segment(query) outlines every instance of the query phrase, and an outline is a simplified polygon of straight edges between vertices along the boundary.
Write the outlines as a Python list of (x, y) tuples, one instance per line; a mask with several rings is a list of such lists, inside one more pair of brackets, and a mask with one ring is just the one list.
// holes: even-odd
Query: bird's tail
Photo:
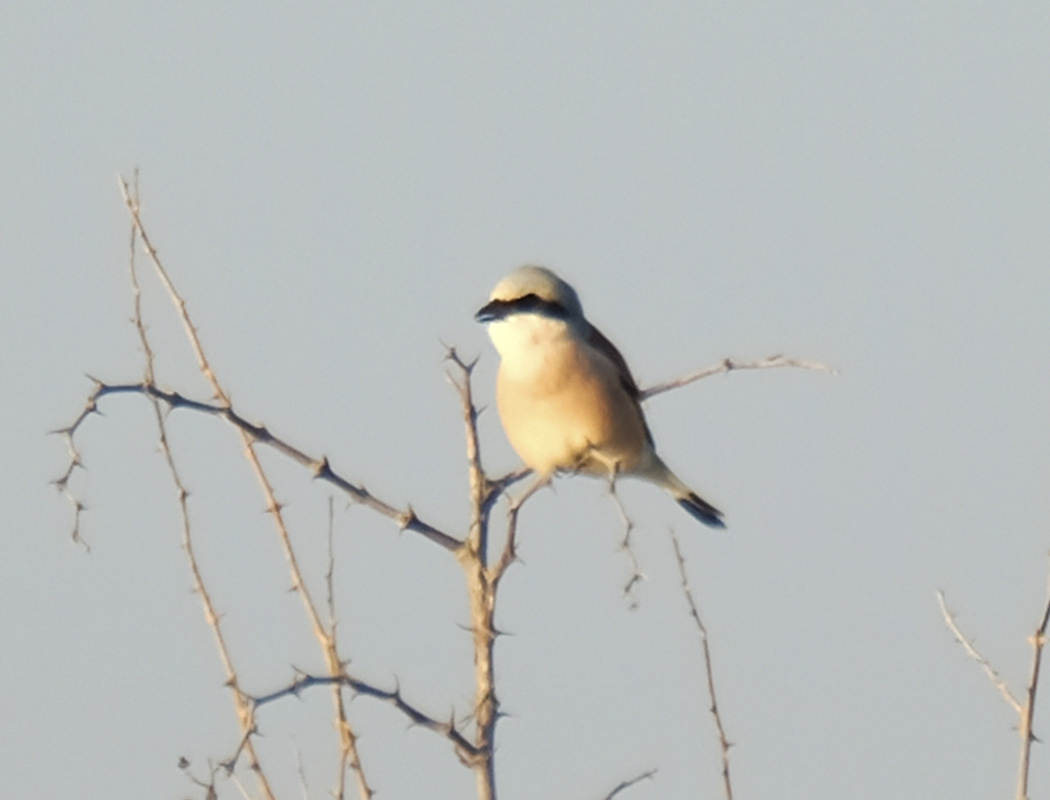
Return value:
[(725, 528), (722, 512), (701, 498), (685, 484), (654, 454), (652, 466), (646, 472), (645, 477), (669, 491), (681, 507), (702, 523), (713, 528)]

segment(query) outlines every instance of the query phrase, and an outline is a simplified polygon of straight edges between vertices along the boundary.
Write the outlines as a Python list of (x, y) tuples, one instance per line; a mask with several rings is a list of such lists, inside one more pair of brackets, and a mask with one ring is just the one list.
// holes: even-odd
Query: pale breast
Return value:
[(513, 447), (526, 464), (541, 474), (580, 469), (607, 474), (615, 463), (620, 472), (630, 472), (648, 447), (645, 425), (635, 404), (621, 384), (619, 370), (609, 359), (570, 337), (547, 341), (524, 360), (503, 358), (497, 384), (497, 400), (504, 427)]

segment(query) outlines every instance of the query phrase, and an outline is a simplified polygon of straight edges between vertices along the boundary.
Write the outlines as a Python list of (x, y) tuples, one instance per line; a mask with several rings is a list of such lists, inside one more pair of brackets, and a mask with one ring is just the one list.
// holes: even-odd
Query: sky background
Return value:
[[(704, 529), (652, 487), (622, 484), (644, 573), (635, 610), (620, 591), (629, 573), (617, 513), (600, 481), (567, 478), (529, 502), (521, 518), (520, 555), (500, 594), (497, 669), (503, 708), (497, 766), (501, 798), (601, 798), (622, 780), (658, 769), (619, 798), (720, 797), (719, 753), (704, 691), (699, 644), (679, 587), (668, 529), (677, 531), (709, 631), (737, 798), (1012, 797), (1018, 743), (1015, 716), (943, 627), (936, 589), (1017, 693), (1023, 690), (1046, 583), (1050, 528), (1050, 324), (1050, 7), (1042, 3), (368, 3), (81, 4), (8, 2), (0, 12), (0, 442), (0, 776), (11, 797), (202, 797), (176, 765), (185, 756), (198, 776), (234, 750), (238, 735), (229, 695), (180, 548), (179, 518), (147, 403), (134, 396), (108, 398), (78, 436), (87, 469), (75, 477), (90, 554), (70, 541), (70, 508), (48, 483), (66, 468), (64, 443), (48, 433), (79, 413), (93, 376), (120, 383), (142, 376), (127, 274), (129, 228), (116, 180), (140, 168), (143, 217), (239, 410), (388, 500), (456, 534), (467, 525), (466, 473), (460, 410), (446, 379), (442, 342), (479, 361), (478, 402), (492, 403), (496, 354), (472, 316), (504, 273), (527, 261), (553, 267), (578, 289), (589, 317), (623, 352), (643, 386), (718, 362), (783, 354), (831, 363), (839, 374), (781, 370), (718, 376), (651, 400), (646, 410), (663, 458), (726, 514), (727, 532)], [(472, 665), (462, 573), (446, 552), (337, 497), (334, 522), (340, 634), (354, 674), (404, 695), (435, 716), (470, 711)], [(170, 415), (173, 448), (188, 487), (198, 549), (246, 688), (262, 694), (321, 664), (235, 432), (220, 422), (183, 411)], [(385, 799), (471, 797), (473, 780), (441, 737), (410, 727), (388, 706), (360, 697), (350, 706), (369, 780)], [(335, 762), (327, 690), (262, 711), (260, 748), (281, 797), (302, 797), (297, 759), (311, 798), (328, 796)], [(322, 587), (330, 490), (272, 453), (264, 453), (312, 581)], [(146, 310), (163, 384), (208, 400), (166, 298), (148, 280)], [(518, 465), (492, 410), (481, 416), (485, 463), (497, 475)], [(1050, 792), (1050, 753), (1035, 745), (1032, 796)], [(1037, 709), (1036, 734), (1050, 732), (1050, 705)]]

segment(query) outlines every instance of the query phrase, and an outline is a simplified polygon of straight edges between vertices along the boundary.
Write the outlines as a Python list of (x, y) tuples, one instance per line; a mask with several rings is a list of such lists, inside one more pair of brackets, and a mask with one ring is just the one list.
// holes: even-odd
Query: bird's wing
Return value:
[(589, 329), (587, 341), (594, 348), (611, 360), (618, 370), (621, 384), (631, 398), (637, 402), (640, 396), (640, 391), (623, 356), (617, 349), (598, 329), (591, 325)]
[(647, 439), (651, 445), (654, 443), (640, 404), (641, 400), (641, 393), (623, 356), (611, 342), (594, 326), (590, 325), (587, 339), (588, 344), (608, 358), (617, 368), (621, 385), (632, 401), (640, 419)]

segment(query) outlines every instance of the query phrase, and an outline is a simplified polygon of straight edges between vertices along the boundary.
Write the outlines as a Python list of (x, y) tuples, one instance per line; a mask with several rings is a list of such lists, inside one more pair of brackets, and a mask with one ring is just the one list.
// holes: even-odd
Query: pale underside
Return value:
[(629, 394), (633, 382), (611, 358), (597, 348), (582, 346), (566, 323), (531, 314), (494, 324), (493, 339), (502, 356), (497, 386), (498, 409), (510, 442), (524, 462), (542, 476), (559, 471), (585, 471), (607, 476), (648, 470), (653, 454), (646, 425), (636, 399)]

